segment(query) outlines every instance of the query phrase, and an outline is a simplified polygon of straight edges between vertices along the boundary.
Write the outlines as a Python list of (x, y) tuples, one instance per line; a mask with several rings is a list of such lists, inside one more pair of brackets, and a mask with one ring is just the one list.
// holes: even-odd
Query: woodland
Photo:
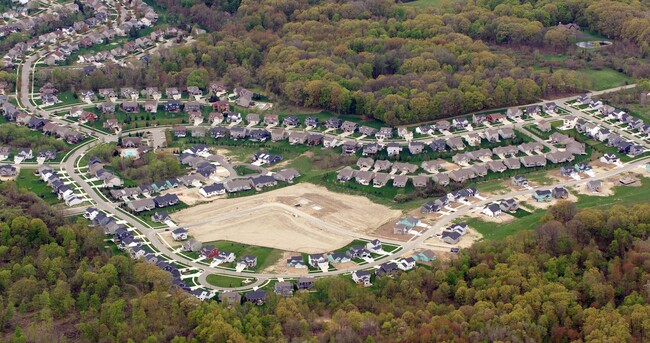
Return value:
[[(136, 60), (132, 69), (110, 64), (88, 76), (67, 70), (42, 71), (37, 74), (37, 84), (52, 81), (61, 88), (75, 90), (125, 86), (140, 87), (196, 86), (206, 89), (210, 81), (224, 81), (228, 87), (247, 87), (283, 105), (322, 109), (337, 113), (355, 114), (393, 125), (431, 120), (486, 109), (529, 103), (553, 96), (578, 93), (592, 87), (593, 81), (584, 76), (590, 71), (605, 69), (623, 73), (632, 78), (650, 77), (649, 51), (650, 25), (647, 1), (574, 0), (520, 1), (509, 0), (443, 1), (423, 9), (405, 6), (387, 0), (332, 1), (261, 0), (237, 1), (162, 0), (154, 3), (161, 15), (160, 28), (172, 23), (185, 29), (204, 28), (208, 33), (197, 37), (193, 43), (162, 50), (147, 61)], [(574, 43), (585, 33), (613, 41), (613, 46), (595, 51), (577, 48)], [(576, 23), (582, 31), (573, 30), (559, 24)]]
[(537, 226), (500, 241), (484, 241), (464, 250), (455, 258), (434, 263), (394, 277), (376, 278), (372, 288), (360, 288), (347, 277), (320, 278), (312, 291), (283, 299), (272, 294), (265, 305), (239, 304), (228, 306), (212, 300), (202, 302), (171, 284), (171, 275), (153, 265), (117, 254), (106, 248), (102, 231), (89, 227), (84, 219), (63, 219), (62, 214), (31, 193), (18, 189), (11, 182), (0, 185), (0, 340), (7, 342), (306, 342), (474, 342), (485, 341), (534, 342), (565, 342), (579, 340), (593, 342), (641, 342), (650, 340), (650, 312), (648, 283), (650, 275), (650, 204), (639, 204), (632, 207), (614, 206), (608, 210), (578, 209), (571, 202), (561, 202), (550, 209)]

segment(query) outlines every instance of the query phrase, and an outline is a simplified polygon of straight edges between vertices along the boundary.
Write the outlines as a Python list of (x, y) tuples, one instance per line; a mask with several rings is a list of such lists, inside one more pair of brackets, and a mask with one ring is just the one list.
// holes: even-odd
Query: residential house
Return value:
[(290, 282), (285, 281), (281, 281), (274, 284), (274, 291), (277, 295), (285, 297), (288, 297), (293, 295), (293, 284)]
[(554, 187), (552, 190), (552, 198), (557, 199), (567, 199), (569, 195), (569, 194), (566, 188), (562, 187)]
[(376, 171), (386, 171), (392, 168), (392, 162), (385, 160), (376, 160), (374, 164), (374, 167)]
[(287, 266), (289, 267), (293, 267), (298, 269), (307, 268), (307, 264), (304, 261), (301, 255), (296, 255), (298, 256), (291, 256), (287, 261)]
[(224, 185), (221, 183), (212, 183), (214, 184), (204, 186), (199, 189), (199, 193), (205, 197), (211, 197), (213, 196), (225, 194), (226, 191)]
[(276, 114), (265, 114), (264, 117), (264, 123), (268, 126), (275, 126), (279, 125), (279, 116)]
[(438, 172), (441, 168), (442, 170), (442, 165), (440, 162), (433, 160), (429, 161), (423, 161), (421, 165), (422, 169), (429, 173), (433, 173)]
[(444, 173), (439, 173), (437, 174), (432, 176), (432, 180), (437, 184), (444, 187), (448, 185), (450, 181), (449, 175)]
[(597, 180), (591, 180), (586, 183), (586, 187), (587, 191), (592, 192), (598, 192), (601, 190), (602, 186), (601, 181)]
[(459, 242), (461, 235), (460, 233), (453, 231), (443, 231), (441, 235), (441, 237), (442, 241), (448, 244), (456, 244)]
[(273, 176), (277, 181), (281, 181), (289, 183), (292, 183), (294, 179), (295, 179), (300, 176), (300, 174), (296, 169), (292, 168), (286, 168), (288, 169), (283, 169), (273, 174)]
[(414, 187), (418, 188), (422, 188), (427, 186), (428, 184), (428, 177), (423, 175), (420, 175), (412, 177), (412, 182)]
[(498, 130), (499, 136), (503, 139), (510, 139), (515, 137), (515, 133), (513, 129), (509, 128), (499, 128)]
[(491, 123), (501, 123), (506, 121), (506, 117), (504, 114), (498, 113), (487, 114), (486, 119)]
[(519, 206), (516, 200), (511, 198), (510, 199), (506, 199), (501, 201), (499, 204), (501, 211), (506, 212), (515, 212), (518, 210)]
[(356, 164), (359, 168), (364, 169), (371, 169), (374, 164), (374, 160), (371, 158), (366, 158), (363, 157), (359, 158)]
[(171, 232), (172, 238), (176, 241), (182, 241), (187, 239), (188, 237), (188, 230), (183, 228), (177, 228)]
[(307, 290), (313, 287), (313, 286), (316, 281), (316, 279), (312, 277), (302, 277), (297, 280), (297, 281), (296, 285), (299, 291), (300, 290)]
[(434, 252), (428, 249), (415, 253), (412, 257), (415, 261), (424, 262), (426, 263), (434, 261), (436, 258), (436, 256)]
[(318, 127), (319, 123), (318, 117), (308, 116), (305, 118), (304, 125), (305, 125), (307, 129), (314, 129)]
[(327, 119), (324, 124), (327, 129), (337, 129), (341, 128), (342, 124), (342, 120), (341, 120), (337, 118), (331, 117)]
[(409, 141), (409, 152), (413, 155), (419, 154), (423, 152), (424, 150), (424, 143), (420, 142), (415, 142), (411, 141), (410, 143)]
[(471, 146), (479, 146), (481, 143), (481, 138), (479, 134), (475, 133), (471, 133), (463, 137), (464, 138), (470, 147)]
[(446, 140), (446, 145), (452, 150), (462, 150), (466, 147), (465, 146), (461, 138), (459, 137), (451, 137)]
[(305, 132), (298, 131), (294, 131), (289, 134), (288, 139), (289, 143), (293, 145), (296, 144), (304, 144), (306, 141), (307, 137), (307, 133)]
[(393, 187), (399, 188), (403, 188), (406, 187), (407, 183), (409, 178), (405, 175), (396, 175), (393, 179)]
[(483, 132), (484, 135), (486, 140), (493, 143), (495, 142), (499, 142), (500, 140), (499, 131), (496, 129), (489, 129)]
[(460, 169), (451, 171), (447, 174), (452, 181), (456, 182), (461, 183), (473, 178), (477, 177), (473, 169), (469, 168), (464, 168), (466, 169)]
[(364, 285), (365, 286), (370, 286), (371, 284), (371, 275), (368, 271), (362, 270), (357, 270), (352, 273), (352, 279), (355, 283)]
[(245, 293), (243, 298), (245, 302), (249, 302), (255, 305), (262, 305), (265, 303), (267, 296), (267, 292), (263, 290), (258, 290), (254, 291), (250, 291)]
[(394, 275), (398, 270), (397, 264), (394, 262), (388, 262), (380, 265), (378, 269), (375, 270), (375, 275), (381, 276), (386, 275)]
[(353, 133), (357, 131), (358, 130), (358, 126), (356, 123), (348, 121), (344, 121), (341, 125), (341, 130), (348, 133)]
[(435, 126), (438, 131), (442, 133), (450, 130), (451, 126), (451, 124), (449, 121), (443, 120), (435, 123)]
[(537, 129), (541, 131), (542, 132), (549, 132), (552, 130), (552, 126), (550, 122), (551, 121), (544, 120), (542, 120), (537, 123)]
[(555, 164), (560, 163), (570, 162), (574, 160), (574, 155), (567, 151), (557, 151), (555, 152), (549, 152), (546, 156), (546, 157), (550, 162)]
[[(514, 107), (516, 108), (511, 108), (507, 109), (506, 113), (506, 117), (511, 120), (515, 121), (520, 119), (523, 117), (523, 113), (521, 109)], [(535, 110), (539, 108), (536, 106), (531, 106), (530, 108), (526, 108), (526, 113), (527, 115), (538, 114), (538, 111)], [(531, 112), (528, 111), (531, 110)]]
[(368, 143), (363, 146), (362, 153), (363, 156), (374, 155), (376, 155), (380, 149), (380, 146), (376, 143)]
[(242, 191), (250, 190), (253, 186), (250, 179), (232, 179), (227, 181), (224, 185), (224, 187), (228, 193), (234, 193)]
[(238, 264), (244, 266), (249, 269), (253, 269), (256, 268), (257, 264), (258, 261), (256, 256), (250, 255), (243, 255), (238, 262)]
[(549, 114), (555, 114), (557, 110), (558, 107), (556, 103), (554, 102), (548, 102), (543, 105), (543, 111)]
[(512, 177), (512, 183), (516, 186), (521, 186), (525, 187), (528, 186), (528, 182), (527, 178), (523, 175), (517, 175)]
[(473, 114), (472, 119), (472, 124), (475, 126), (479, 126), (484, 124), (487, 119), (485, 114)]
[(535, 191), (532, 196), (537, 202), (550, 202), (552, 199), (552, 192), (549, 190), (535, 190)]
[(286, 116), (282, 121), (284, 126), (289, 127), (295, 127), (300, 125), (300, 121), (298, 117), (294, 115), (288, 115), (290, 116)]
[(520, 158), (521, 165), (522, 165), (527, 168), (541, 167), (546, 166), (546, 158), (543, 156), (538, 155), (534, 155), (532, 156), (525, 156)]
[(429, 145), (429, 146), (433, 152), (444, 152), (446, 151), (447, 143), (444, 139), (434, 139)]
[(252, 113), (248, 113), (245, 118), (246, 122), (250, 125), (258, 125), (260, 122), (260, 118), (259, 114)]
[(393, 129), (390, 127), (383, 127), (375, 134), (375, 138), (379, 140), (390, 139), (393, 137)]
[(391, 142), (386, 145), (388, 156), (395, 156), (399, 155), (402, 150), (402, 146), (398, 143)]

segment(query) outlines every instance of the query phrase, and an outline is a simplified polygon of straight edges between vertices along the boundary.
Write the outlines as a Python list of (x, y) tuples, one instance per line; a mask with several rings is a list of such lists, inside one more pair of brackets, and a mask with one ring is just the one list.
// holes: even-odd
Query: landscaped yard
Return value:
[(283, 252), (281, 250), (265, 247), (255, 246), (229, 241), (215, 241), (206, 243), (203, 245), (212, 245), (216, 247), (221, 251), (225, 251), (234, 253), (237, 260), (245, 255), (252, 255), (257, 257), (257, 266), (254, 270), (262, 270), (276, 263), (282, 256)]
[(259, 172), (257, 171), (249, 168), (243, 165), (238, 165), (240, 166), (235, 166), (234, 168), (237, 173), (237, 175), (241, 176), (255, 174)]
[[(246, 278), (235, 277), (231, 276), (216, 274), (211, 274), (206, 277), (207, 282), (211, 285), (217, 287), (238, 287), (246, 285), (243, 282)], [(250, 279), (254, 281), (256, 280), (253, 278), (247, 278)]]

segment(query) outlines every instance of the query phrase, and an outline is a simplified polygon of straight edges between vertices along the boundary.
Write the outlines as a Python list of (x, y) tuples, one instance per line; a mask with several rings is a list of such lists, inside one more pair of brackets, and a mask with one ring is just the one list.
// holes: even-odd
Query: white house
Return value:
[(174, 230), (173, 230), (171, 234), (172, 234), (172, 238), (176, 241), (180, 241), (185, 240), (188, 238), (188, 230), (183, 228), (179, 228)]
[(403, 271), (407, 271), (415, 268), (416, 264), (416, 261), (411, 257), (407, 258), (403, 258), (397, 261), (397, 268)]
[(371, 274), (367, 271), (363, 270), (359, 270), (352, 273), (352, 278), (355, 283), (359, 284), (363, 283), (365, 287), (371, 285), (370, 278), (371, 280)]
[(489, 204), (483, 208), (482, 213), (488, 216), (489, 217), (497, 217), (501, 214), (501, 210), (499, 205), (497, 204)]
[(225, 194), (226, 191), (224, 185), (220, 183), (216, 183), (202, 187), (199, 189), (199, 193), (203, 196), (207, 198), (214, 196), (219, 195)]

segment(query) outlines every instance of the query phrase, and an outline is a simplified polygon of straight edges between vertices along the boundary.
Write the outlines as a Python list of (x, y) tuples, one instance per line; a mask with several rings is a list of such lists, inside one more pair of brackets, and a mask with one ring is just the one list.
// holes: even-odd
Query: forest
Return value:
[[(392, 125), (425, 121), (485, 109), (530, 103), (545, 97), (579, 92), (592, 86), (580, 70), (614, 69), (636, 78), (650, 75), (649, 51), (650, 27), (647, 3), (603, 0), (593, 1), (583, 0), (519, 1), (508, 0), (442, 1), (440, 5), (424, 10), (402, 6), (389, 0), (362, 0), (345, 2), (329, 0), (300, 2), (293, 0), (226, 1), (164, 0), (155, 4), (182, 27), (200, 26), (209, 30), (192, 44), (166, 49), (149, 61), (134, 61), (136, 71), (110, 65), (87, 78), (81, 73), (56, 72), (51, 75), (40, 74), (39, 82), (50, 80), (63, 87), (98, 88), (127, 85), (139, 87), (196, 86), (205, 88), (211, 80), (224, 80), (227, 85), (249, 87), (285, 105), (326, 109), (338, 113), (351, 113), (380, 120)], [(578, 23), (583, 29), (614, 40), (614, 46), (598, 52), (586, 52), (575, 47), (577, 33), (564, 27), (559, 27), (557, 23)], [(566, 58), (556, 69), (548, 60), (557, 55)], [(531, 61), (531, 56), (544, 55), (542, 61)]]
[(594, 342), (640, 342), (650, 340), (650, 312), (648, 284), (650, 273), (650, 203), (630, 207), (614, 206), (608, 210), (578, 209), (571, 202), (561, 202), (551, 208), (538, 225), (505, 240), (481, 242), (461, 252), (457, 257), (390, 278), (377, 278), (371, 288), (359, 288), (347, 277), (332, 277), (318, 280), (312, 293), (299, 293), (290, 298), (271, 297), (265, 305), (242, 304), (228, 307), (211, 300), (203, 303), (172, 285), (169, 274), (152, 265), (115, 254), (105, 247), (103, 232), (88, 226), (84, 219), (66, 218), (36, 196), (18, 189), (11, 182), (0, 185), (0, 340), (7, 342), (47, 341), (60, 342), (330, 342), (535, 341), (562, 342), (578, 340)]

